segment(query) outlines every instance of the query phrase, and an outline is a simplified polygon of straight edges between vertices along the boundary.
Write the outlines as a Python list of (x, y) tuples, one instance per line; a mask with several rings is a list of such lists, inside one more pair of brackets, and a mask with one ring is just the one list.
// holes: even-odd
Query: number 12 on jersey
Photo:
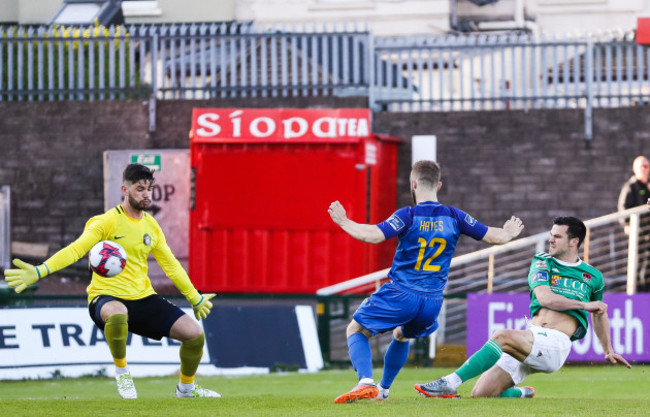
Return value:
[[(432, 265), (431, 263), (442, 253), (446, 246), (446, 240), (442, 238), (437, 237), (430, 240), (428, 243), (426, 239), (419, 237), (418, 241), (420, 245), (420, 248), (417, 261), (414, 269), (418, 271), (420, 270), (429, 271), (439, 271), (442, 267), (439, 265)], [(435, 244), (440, 244), (433, 254), (433, 255), (427, 258), (423, 266), (422, 264), (424, 260), (425, 251), (427, 247), (433, 247), (437, 245)]]

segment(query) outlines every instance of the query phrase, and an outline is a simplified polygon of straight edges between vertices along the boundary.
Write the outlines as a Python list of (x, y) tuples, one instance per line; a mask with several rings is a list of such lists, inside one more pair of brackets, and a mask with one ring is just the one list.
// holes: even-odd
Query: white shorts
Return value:
[(510, 375), (517, 386), (530, 374), (539, 372), (550, 373), (555, 372), (561, 368), (569, 355), (572, 345), (569, 337), (561, 331), (534, 325), (530, 325), (528, 330), (533, 332), (534, 339), (531, 352), (522, 363), (510, 355), (504, 352), (496, 364), (498, 366)]

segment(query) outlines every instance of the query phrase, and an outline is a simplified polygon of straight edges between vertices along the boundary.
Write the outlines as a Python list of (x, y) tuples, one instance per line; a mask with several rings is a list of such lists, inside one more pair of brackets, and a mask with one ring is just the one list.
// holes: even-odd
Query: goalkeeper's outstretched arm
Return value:
[(16, 293), (20, 293), (39, 280), (52, 273), (68, 266), (80, 259), (88, 252), (93, 245), (101, 239), (101, 233), (95, 228), (90, 228), (85, 230), (80, 237), (69, 245), (57, 252), (40, 265), (32, 265), (19, 259), (14, 259), (13, 264), (18, 268), (5, 270), (4, 275), (9, 287), (14, 288)]

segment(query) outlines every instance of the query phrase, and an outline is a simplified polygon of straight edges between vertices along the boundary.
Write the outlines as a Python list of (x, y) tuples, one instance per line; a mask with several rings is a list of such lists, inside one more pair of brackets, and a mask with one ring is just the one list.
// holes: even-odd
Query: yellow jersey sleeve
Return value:
[(178, 260), (173, 254), (159, 225), (158, 226), (158, 238), (155, 246), (151, 252), (160, 266), (167, 276), (174, 284), (179, 291), (183, 294), (188, 301), (198, 298), (199, 294), (191, 282), (187, 273)]
[(67, 246), (58, 251), (44, 262), (50, 273), (60, 270), (72, 264), (82, 258), (97, 242), (101, 241), (107, 226), (106, 216), (95, 216), (88, 221), (82, 234), (77, 239)]

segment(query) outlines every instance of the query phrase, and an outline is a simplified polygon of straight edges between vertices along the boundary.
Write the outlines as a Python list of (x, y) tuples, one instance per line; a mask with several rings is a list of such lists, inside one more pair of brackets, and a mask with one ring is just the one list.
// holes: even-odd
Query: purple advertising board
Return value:
[[(482, 347), (494, 331), (501, 329), (525, 329), (527, 321), (530, 317), (528, 293), (500, 293), (496, 294), (470, 293), (467, 297), (467, 353), (468, 357)], [(630, 361), (650, 362), (650, 293), (631, 296), (624, 294), (605, 294), (603, 301), (607, 304), (611, 330), (610, 335), (614, 350)], [(567, 361), (583, 362), (588, 361), (605, 361), (602, 347), (594, 333), (590, 317), (589, 330), (584, 338), (573, 342), (572, 349)]]

